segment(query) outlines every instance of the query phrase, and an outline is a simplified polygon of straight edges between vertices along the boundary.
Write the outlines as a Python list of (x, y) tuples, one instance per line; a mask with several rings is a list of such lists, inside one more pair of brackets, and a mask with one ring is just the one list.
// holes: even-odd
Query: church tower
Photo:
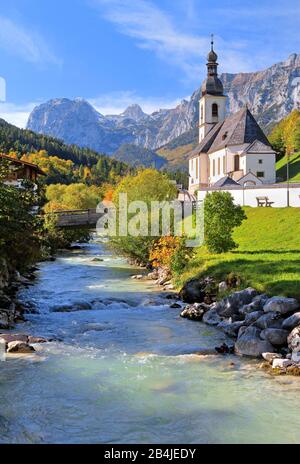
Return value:
[(208, 55), (207, 70), (207, 78), (203, 83), (201, 89), (201, 93), (199, 119), (199, 144), (215, 124), (224, 121), (226, 114), (226, 102), (227, 98), (224, 94), (223, 84), (218, 77), (218, 65), (217, 61), (218, 57), (214, 50), (214, 41), (212, 35), (211, 45), (211, 49)]

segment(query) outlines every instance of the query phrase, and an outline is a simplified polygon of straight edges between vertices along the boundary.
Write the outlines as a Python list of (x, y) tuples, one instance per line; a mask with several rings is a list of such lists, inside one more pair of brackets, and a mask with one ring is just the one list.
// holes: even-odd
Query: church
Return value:
[(199, 144), (189, 155), (189, 191), (192, 195), (201, 190), (223, 188), (255, 186), (261, 186), (265, 184), (275, 184), (276, 180), (276, 155), (267, 138), (247, 106), (236, 113), (226, 117), (226, 110), (227, 98), (224, 94), (223, 84), (218, 76), (218, 57), (214, 50), (214, 43), (212, 39), (207, 65), (207, 77), (202, 84), (199, 117)]

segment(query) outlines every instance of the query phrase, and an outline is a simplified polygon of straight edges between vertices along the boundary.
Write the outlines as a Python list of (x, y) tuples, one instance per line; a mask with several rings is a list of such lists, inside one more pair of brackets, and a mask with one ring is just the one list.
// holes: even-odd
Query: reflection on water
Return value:
[[(181, 319), (177, 310), (169, 308), (170, 303), (152, 290), (149, 283), (129, 279), (133, 272), (122, 259), (112, 257), (102, 245), (93, 242), (80, 251), (63, 254), (54, 262), (42, 264), (37, 284), (22, 292), (21, 299), (33, 301), (40, 313), (29, 316), (29, 321), (18, 327), (18, 331), (54, 338), (55, 342), (38, 346), (36, 355), (20, 359), (14, 358), (0, 364), (0, 443), (257, 443), (300, 442), (300, 421), (298, 411), (299, 382), (296, 378), (270, 378), (264, 373), (254, 369), (254, 363), (233, 357), (203, 356), (192, 355), (200, 348), (211, 348), (225, 340), (220, 332), (201, 324)], [(87, 302), (91, 309), (63, 312), (52, 311), (58, 307), (79, 307)], [(97, 256), (104, 261), (95, 261)]]

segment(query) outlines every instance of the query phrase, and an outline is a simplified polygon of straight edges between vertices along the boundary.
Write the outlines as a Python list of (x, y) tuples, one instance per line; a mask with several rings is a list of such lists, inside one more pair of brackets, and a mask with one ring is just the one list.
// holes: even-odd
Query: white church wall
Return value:
[[(275, 159), (275, 154), (252, 154), (243, 156), (245, 164), (245, 173), (250, 171), (254, 173), (258, 177), (262, 180), (263, 183), (268, 184), (272, 184), (276, 182), (276, 178)], [(258, 176), (259, 171), (264, 173), (264, 177)]]
[[(257, 207), (257, 197), (268, 197), (269, 201), (274, 202), (272, 207), (287, 207), (288, 189), (289, 191), (290, 203), (291, 207), (300, 207), (300, 184), (290, 184), (289, 190), (286, 185), (287, 184), (276, 184), (272, 186), (264, 186), (266, 185), (252, 187), (225, 189), (220, 189), (220, 191), (229, 192), (233, 196), (235, 204), (246, 206)], [(211, 189), (203, 190), (198, 191), (198, 201), (204, 201), (206, 194), (217, 190)]]

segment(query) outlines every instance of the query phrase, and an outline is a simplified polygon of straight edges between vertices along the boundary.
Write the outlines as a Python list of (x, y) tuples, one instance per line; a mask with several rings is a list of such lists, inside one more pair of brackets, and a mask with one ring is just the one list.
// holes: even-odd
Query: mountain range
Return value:
[[(130, 152), (132, 144), (147, 150), (157, 151), (160, 156), (168, 158), (169, 154), (168, 145), (178, 147), (191, 147), (196, 143), (200, 92), (200, 88), (194, 92), (189, 100), (184, 100), (174, 109), (162, 109), (149, 115), (143, 112), (140, 106), (135, 104), (128, 107), (122, 114), (105, 116), (101, 114), (89, 103), (82, 99), (71, 100), (64, 98), (51, 100), (34, 108), (28, 120), (27, 128), (39, 133), (52, 136), (61, 139), (66, 143), (90, 148), (100, 152), (112, 155), (125, 145), (119, 154), (123, 161), (127, 160), (126, 151), (132, 159)], [(230, 74), (226, 73), (220, 76), (228, 99), (228, 113), (234, 113), (246, 104), (264, 129), (268, 132), (278, 121), (286, 116), (294, 109), (300, 107), (300, 54), (291, 54), (287, 60), (273, 65), (265, 70), (251, 73)], [(149, 151), (146, 157), (149, 163)]]

